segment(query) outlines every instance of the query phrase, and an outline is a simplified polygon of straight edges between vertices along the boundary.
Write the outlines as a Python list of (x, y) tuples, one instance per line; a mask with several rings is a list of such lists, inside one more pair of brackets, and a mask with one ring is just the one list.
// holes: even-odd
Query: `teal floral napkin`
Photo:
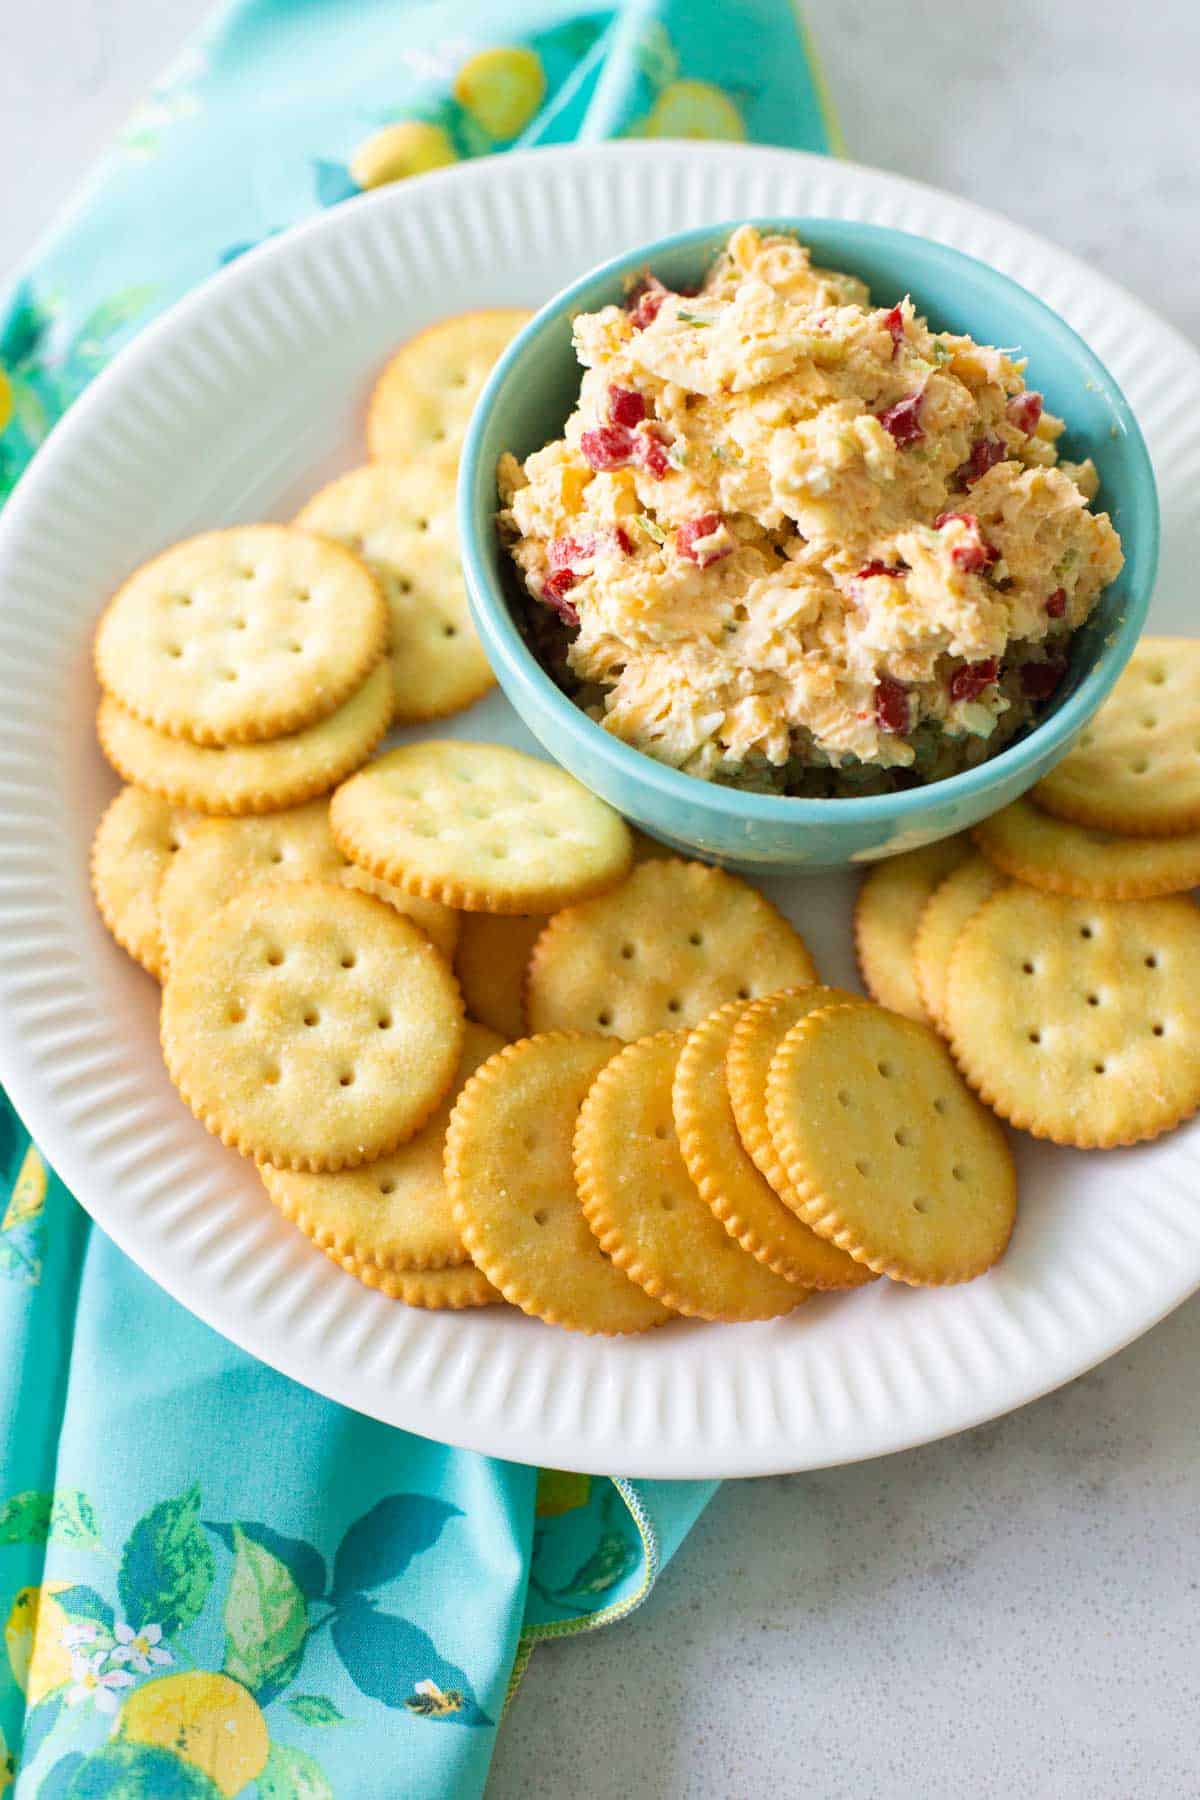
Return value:
[[(55, 1178), (0, 1095), (0, 1656), (0, 1792), (14, 1783), (17, 1800), (209, 1800), (246, 1794), (262, 1800), (382, 1800), (481, 1793), (505, 1700), (537, 1641), (602, 1626), (637, 1607), (711, 1495), (714, 1485), (598, 1479), (500, 1462), (412, 1437), (330, 1404), (257, 1363), (193, 1319), (116, 1250)], [(237, 0), (182, 55), (135, 115), (72, 209), (0, 304), (0, 500), (58, 417), (133, 332), (199, 281), (264, 238), (377, 182), (503, 148), (622, 135), (746, 138), (820, 151), (835, 147), (798, 16), (778, 0), (439, 0), (435, 3)]]

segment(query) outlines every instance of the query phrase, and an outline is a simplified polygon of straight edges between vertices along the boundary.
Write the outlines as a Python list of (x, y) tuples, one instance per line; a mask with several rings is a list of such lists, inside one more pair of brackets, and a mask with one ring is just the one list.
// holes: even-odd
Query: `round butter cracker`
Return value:
[(592, 1334), (637, 1333), (666, 1322), (671, 1313), (631, 1281), (602, 1253), (582, 1213), (574, 1182), (572, 1148), (578, 1110), (595, 1078), (619, 1047), (614, 1039), (561, 1033), (525, 1039), (504, 1048), (470, 1078), (454, 1107), (446, 1137), (445, 1172), (458, 1229), (474, 1261), (508, 1301), (543, 1321)]
[(249, 888), (193, 931), (172, 963), (163, 998), (160, 1035), (170, 1077), (195, 1115), (222, 1141), (259, 1160), (290, 1169), (337, 1170), (376, 1160), (415, 1134), (437, 1106), (452, 1082), (463, 1038), (461, 995), (448, 966), (419, 929), (380, 901), (331, 883), (298, 882)]
[(446, 1098), (418, 1133), (393, 1152), (372, 1163), (332, 1173), (299, 1172), (262, 1165), (260, 1172), (269, 1196), (282, 1212), (335, 1262), (361, 1278), (364, 1268), (381, 1272), (442, 1269), (470, 1262), (455, 1223), (443, 1173), (444, 1139), (452, 1107), (463, 1085), (479, 1066), (503, 1046), (499, 1035), (467, 1020), (457, 1069)]
[(467, 911), (528, 914), (545, 911), (613, 886), (628, 870), (633, 854), (631, 834), (620, 816), (557, 766), (503, 745), (431, 739), (401, 747), (382, 756), (338, 789), (331, 803), (331, 823), (335, 839), (348, 859), (401, 889)]
[(969, 841), (958, 835), (879, 862), (866, 875), (859, 890), (854, 913), (855, 946), (859, 968), (868, 992), (879, 1004), (910, 1018), (925, 1022), (927, 1016), (917, 982), (913, 958), (913, 944), (923, 908), (935, 889), (969, 855)]
[(1038, 1137), (1083, 1148), (1106, 1148), (1156, 1137), (1200, 1108), (1200, 912), (1189, 898), (1173, 897), (1116, 903), (1052, 895), (1014, 884), (989, 899), (966, 925), (952, 955), (946, 993), (946, 1016), (951, 1049), (968, 1081), (1000, 1116)]
[(1176, 837), (1133, 838), (1056, 819), (1022, 797), (973, 828), (974, 841), (991, 862), (1005, 874), (1043, 891), (1085, 898), (1125, 900), (1181, 893), (1200, 883), (1200, 829)]
[(944, 1045), (930, 1028), (874, 1005), (831, 1007), (811, 1014), (791, 1028), (771, 1063), (765, 1104), (772, 1138), (808, 1224), (870, 1269), (912, 1286), (941, 1285), (973, 1279), (994, 1263), (1007, 1246), (1016, 1217), (1016, 1176), (1004, 1132), (963, 1083)]
[[(799, 1199), (789, 1181), (770, 1132), (766, 1114), (766, 1089), (769, 1070), (776, 1052), (787, 1032), (810, 1013), (837, 1004), (867, 1004), (858, 997), (830, 987), (812, 985), (768, 995), (744, 1006), (731, 1031), (725, 1061), (725, 1078), (729, 1101), (741, 1146), (765, 1183), (813, 1241), (789, 1234), (790, 1253), (797, 1258), (802, 1244), (808, 1285), (824, 1289), (855, 1287), (874, 1278), (871, 1272), (836, 1246), (821, 1239), (802, 1222)], [(758, 1213), (754, 1228), (760, 1236), (762, 1220)]]
[(433, 324), (403, 344), (383, 370), (372, 393), (368, 411), (366, 433), (370, 458), (405, 467), (418, 461), (444, 471), (455, 472), (471, 414), (491, 370), (510, 341), (533, 315), (527, 309), (506, 307), (459, 313)]
[(324, 794), (362, 765), (386, 732), (392, 711), (392, 676), (386, 663), (375, 668), (355, 694), (325, 718), (293, 734), (261, 743), (218, 747), (202, 746), (158, 732), (138, 719), (107, 694), (102, 698), (97, 719), (98, 740), (109, 762), (127, 780), (179, 806), (223, 817), (273, 812)]
[(739, 877), (709, 865), (670, 858), (641, 862), (623, 883), (602, 896), (562, 910), (549, 921), (534, 947), (529, 965), (525, 1007), (531, 1031), (573, 1028), (604, 1030), (630, 1042), (664, 1028), (693, 1027), (727, 1001), (752, 999), (778, 988), (812, 981), (816, 971), (801, 936), (765, 897)]
[(739, 1136), (726, 1086), (725, 1063), (734, 1030), (750, 1002), (733, 1001), (718, 1009), (689, 1034), (677, 1061), (672, 1100), (676, 1131), (684, 1165), (700, 1193), (727, 1231), (748, 1254), (785, 1279), (806, 1286), (842, 1285), (841, 1257), (788, 1210), (749, 1157)]
[(296, 880), (338, 880), (346, 865), (329, 831), (327, 802), (320, 800), (272, 814), (236, 819), (204, 819), (197, 824), (164, 878), (159, 902), (162, 933), (168, 963), (175, 958), (189, 935), (236, 895), (255, 885)]
[(789, 1313), (810, 1296), (807, 1291), (748, 1255), (715, 1215), (687, 1171), (676, 1135), (671, 1099), (677, 1064), (687, 1033), (663, 1032), (624, 1047), (599, 1073), (582, 1106), (575, 1135), (575, 1172), (582, 1209), (602, 1249), (638, 1286), (674, 1310), (693, 1317), (730, 1322), (766, 1319)]
[(455, 517), (455, 485), (452, 473), (418, 461), (400, 465), (373, 463), (350, 471), (317, 493), (297, 516), (296, 525), (345, 546), (360, 557), (377, 580), (387, 603), (390, 621), (390, 657), (396, 692), (395, 721), (410, 722), (440, 718), (470, 705), (494, 685), (495, 677), (472, 624), (459, 556)]
[(935, 890), (921, 912), (914, 943), (914, 968), (921, 997), (929, 1019), (940, 1031), (945, 1029), (945, 987), (950, 957), (958, 936), (968, 920), (983, 903), (1006, 882), (1004, 875), (982, 855), (974, 854), (956, 868)]
[(210, 746), (254, 742), (291, 733), (335, 711), (361, 684), (387, 648), (388, 618), (383, 596), (367, 567), (343, 548), (286, 525), (250, 525), (205, 533), (172, 547), (130, 575), (102, 615), (94, 648), (100, 684), (137, 718), (162, 733)]
[(1149, 637), (1139, 643), (1113, 691), (1061, 762), (1035, 786), (1033, 798), (1042, 809), (1074, 823), (1134, 836), (1177, 836), (1200, 829), (1200, 639)]
[(116, 796), (102, 816), (93, 841), (90, 867), (93, 894), (103, 921), (119, 945), (152, 975), (161, 980), (165, 964), (160, 905), (163, 880), (199, 822), (197, 815), (133, 786), (127, 786)]

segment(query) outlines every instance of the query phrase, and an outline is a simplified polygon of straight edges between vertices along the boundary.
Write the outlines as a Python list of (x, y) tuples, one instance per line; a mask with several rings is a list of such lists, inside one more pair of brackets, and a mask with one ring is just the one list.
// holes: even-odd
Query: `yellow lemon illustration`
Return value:
[(371, 189), (453, 163), (457, 160), (457, 153), (446, 131), (440, 126), (425, 121), (409, 120), (386, 126), (364, 141), (356, 150), (350, 164), (351, 176), (361, 189)]
[(538, 1477), (536, 1499), (536, 1516), (541, 1517), (558, 1516), (587, 1504), (591, 1488), (591, 1477), (587, 1475), (541, 1468)]
[(71, 1585), (60, 1580), (22, 1589), (17, 1594), (5, 1627), (5, 1642), (12, 1674), (31, 1706), (36, 1705), (46, 1694), (64, 1683), (71, 1674), (71, 1653), (61, 1639), (71, 1621), (53, 1596)]
[(41, 1212), (45, 1202), (47, 1179), (45, 1167), (36, 1148), (31, 1143), (27, 1149), (11, 1193), (1, 1228), (7, 1230), (19, 1223), (34, 1217)]
[(0, 367), (0, 434), (5, 430), (12, 416), (13, 410), (13, 399), (11, 383), (2, 365)]
[(268, 1728), (258, 1704), (242, 1685), (223, 1674), (197, 1671), (167, 1675), (147, 1682), (133, 1692), (122, 1706), (116, 1732), (128, 1741), (166, 1748), (207, 1775), (229, 1800), (260, 1775), (266, 1763), (269, 1747)]
[(701, 80), (683, 79), (671, 83), (663, 89), (641, 126), (643, 135), (656, 137), (733, 140), (742, 142), (746, 136), (745, 126), (738, 108), (728, 94), (715, 85)]
[(492, 137), (503, 140), (515, 137), (536, 114), (545, 96), (546, 80), (540, 58), (529, 48), (514, 47), (489, 49), (476, 53), (458, 70), (453, 87), (454, 96), (477, 124)]

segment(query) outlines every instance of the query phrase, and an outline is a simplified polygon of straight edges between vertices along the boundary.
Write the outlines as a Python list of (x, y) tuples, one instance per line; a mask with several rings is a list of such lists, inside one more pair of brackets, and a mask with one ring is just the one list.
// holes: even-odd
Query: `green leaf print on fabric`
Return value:
[(620, 1531), (608, 1531), (601, 1537), (594, 1551), (558, 1591), (563, 1595), (591, 1596), (604, 1593), (625, 1578), (640, 1560), (641, 1552), (639, 1547)]
[(55, 1597), (62, 1610), (71, 1621), (91, 1620), (102, 1626), (111, 1635), (115, 1620), (114, 1610), (94, 1588), (80, 1584), (75, 1584), (56, 1593)]
[(331, 1627), (334, 1645), (359, 1691), (394, 1708), (404, 1708), (430, 1684), (448, 1695), (454, 1693), (460, 1704), (440, 1712), (430, 1709), (427, 1716), (463, 1725), (490, 1725), (494, 1722), (481, 1708), (463, 1671), (442, 1657), (429, 1635), (407, 1619), (380, 1610), (362, 1594), (351, 1594), (334, 1617)]
[(116, 1741), (84, 1759), (63, 1791), (64, 1800), (223, 1800), (222, 1790), (199, 1769), (165, 1749), (149, 1745)]
[(118, 1585), (125, 1616), (134, 1627), (157, 1621), (168, 1639), (194, 1621), (202, 1610), (214, 1576), (214, 1558), (199, 1521), (199, 1489), (195, 1484), (179, 1498), (164, 1501), (147, 1512), (130, 1533), (121, 1561)]
[(223, 1671), (242, 1683), (262, 1701), (266, 1689), (273, 1695), (289, 1683), (299, 1669), (307, 1636), (307, 1605), (304, 1597), (286, 1566), (261, 1544), (254, 1541), (234, 1525), (235, 1564), (223, 1611), (226, 1641)]
[(10, 369), (31, 360), (39, 354), (48, 332), (51, 320), (47, 310), (37, 302), (31, 284), (27, 281), (21, 283), (14, 294), (6, 320), (0, 328), (0, 362)]
[(91, 1502), (82, 1491), (75, 1489), (62, 1489), (55, 1492), (48, 1533), (52, 1542), (82, 1549), (93, 1549), (101, 1544), (101, 1536), (97, 1516)]
[(38, 1800), (65, 1800), (75, 1773), (84, 1760), (83, 1754), (77, 1751), (68, 1754), (55, 1763), (38, 1788)]
[(403, 1574), (414, 1557), (435, 1545), (449, 1519), (462, 1516), (461, 1509), (447, 1502), (418, 1494), (397, 1494), (386, 1497), (346, 1531), (335, 1559), (333, 1587), (334, 1603), (347, 1594), (375, 1589)]
[(0, 1508), (0, 1544), (44, 1543), (48, 1534), (54, 1495), (40, 1490), (28, 1490), (11, 1497)]
[(56, 1724), (63, 1709), (65, 1689), (59, 1688), (46, 1696), (26, 1712), (20, 1747), (23, 1763), (29, 1764)]
[(307, 1753), (299, 1749), (272, 1743), (266, 1765), (258, 1780), (259, 1800), (335, 1800), (334, 1791), (319, 1764)]
[[(327, 1580), (326, 1563), (319, 1552), (305, 1540), (285, 1536), (262, 1522), (242, 1520), (236, 1527), (244, 1536), (268, 1550), (287, 1568), (306, 1599), (313, 1600), (324, 1596)], [(224, 1522), (204, 1520), (205, 1528), (214, 1534), (230, 1551), (234, 1549), (234, 1525)]]
[(304, 1724), (323, 1727), (346, 1723), (345, 1716), (330, 1699), (321, 1695), (299, 1694), (287, 1698), (284, 1703), (289, 1711)]

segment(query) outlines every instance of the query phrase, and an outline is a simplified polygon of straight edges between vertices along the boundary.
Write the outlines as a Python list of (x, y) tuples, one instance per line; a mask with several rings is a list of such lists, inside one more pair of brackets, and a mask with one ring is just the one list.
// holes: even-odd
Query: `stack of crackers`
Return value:
[(856, 914), (858, 959), (868, 989), (884, 1006), (937, 1027), (970, 1085), (1003, 1119), (1041, 1138), (1082, 1148), (1106, 1148), (1154, 1138), (1200, 1107), (1200, 913), (1188, 892), (1200, 882), (1200, 641), (1150, 638), (1142, 641), (1108, 701), (1064, 760), (1024, 798), (985, 821), (967, 838), (953, 838), (878, 866), (863, 884)]
[(469, 411), (491, 364), (523, 316), (506, 311), (447, 321), (402, 348), (375, 389), (368, 432), (372, 460), (315, 495), (292, 525), (248, 525), (191, 538), (135, 572), (108, 605), (97, 634), (101, 744), (126, 782), (96, 832), (92, 886), (115, 938), (162, 982), (161, 1041), (169, 1075), (197, 1119), (259, 1168), (267, 1195), (324, 1253), (368, 1286), (416, 1306), (462, 1308), (507, 1301), (541, 1320), (588, 1332), (637, 1333), (677, 1316), (739, 1322), (786, 1315), (816, 1291), (851, 1290), (882, 1275), (917, 1286), (971, 1279), (1002, 1255), (1015, 1221), (1016, 1177), (999, 1116), (1070, 1144), (1123, 1143), (1161, 1131), (1200, 1104), (1200, 924), (1181, 890), (1200, 875), (1193, 828), (1200, 824), (1200, 674), (1191, 647), (1144, 646), (1106, 712), (1040, 791), (975, 833), (881, 865), (864, 883), (856, 926), (871, 1001), (821, 984), (802, 937), (753, 886), (728, 872), (668, 855), (554, 765), (495, 744), (412, 740), (372, 758), (389, 727), (442, 717), (479, 697), (492, 678), (468, 618), (452, 523), (455, 468)]

